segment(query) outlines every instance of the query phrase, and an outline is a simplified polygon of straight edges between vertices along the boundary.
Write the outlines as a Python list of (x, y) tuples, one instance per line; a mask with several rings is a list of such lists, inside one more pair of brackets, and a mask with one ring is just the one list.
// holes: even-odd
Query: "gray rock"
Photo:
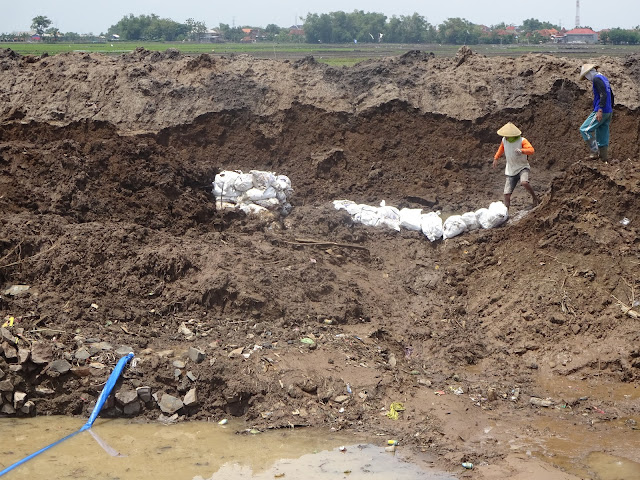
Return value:
[(350, 397), (347, 395), (340, 395), (336, 397), (335, 396), (334, 401), (337, 403), (343, 403), (347, 401)]
[(16, 297), (26, 293), (30, 288), (30, 286), (28, 285), (12, 285), (4, 291), (4, 294), (10, 296), (16, 296)]
[(121, 391), (117, 392), (115, 396), (117, 404), (123, 407), (135, 402), (138, 402), (138, 395), (136, 391), (132, 390)]
[(7, 403), (7, 404), (2, 405), (2, 407), (0, 410), (0, 412), (9, 415), (14, 415), (16, 412), (12, 405)]
[(141, 406), (139, 401), (136, 399), (135, 401), (124, 406), (123, 411), (124, 415), (131, 416), (133, 416), (139, 414), (141, 410)]
[(196, 380), (196, 376), (190, 371), (189, 370), (186, 374), (187, 378), (193, 382), (197, 381)]
[(188, 353), (189, 359), (194, 362), (198, 364), (202, 362), (203, 362), (206, 357), (206, 354), (202, 351), (197, 348), (193, 347), (190, 347)]
[(14, 388), (13, 384), (10, 379), (9, 381), (8, 379), (6, 380), (0, 381), (0, 392), (13, 392)]
[(184, 405), (188, 407), (196, 406), (198, 403), (197, 397), (196, 390), (195, 388), (191, 388), (186, 394), (183, 401)]
[(7, 342), (3, 342), (2, 347), (6, 360), (10, 362), (13, 361), (17, 361), (18, 359), (18, 352), (16, 348)]
[(147, 386), (137, 387), (136, 392), (141, 401), (146, 402), (144, 403), (151, 401), (152, 397), (151, 392), (151, 387)]
[(185, 368), (186, 363), (180, 360), (176, 360), (174, 361), (173, 361), (172, 365), (178, 369), (182, 369)]
[(4, 327), (0, 327), (0, 334), (2, 339), (10, 344), (14, 346), (17, 344), (16, 338), (8, 329)]
[(34, 402), (30, 400), (27, 400), (24, 405), (21, 407), (20, 412), (25, 415), (34, 415), (36, 411), (36, 406)]
[(49, 370), (57, 373), (62, 374), (66, 373), (70, 370), (72, 366), (67, 360), (61, 359), (60, 360), (56, 360), (50, 363), (49, 366)]
[(175, 413), (179, 410), (184, 406), (183, 402), (180, 399), (173, 396), (165, 393), (162, 397), (159, 403), (159, 406), (162, 412), (171, 415)]
[(115, 353), (120, 357), (125, 356), (134, 351), (132, 347), (124, 345), (118, 348)]
[(0, 379), (2, 379), (4, 377), (5, 373), (0, 369)]
[(36, 364), (45, 364), (50, 363), (53, 359), (53, 355), (52, 348), (50, 344), (45, 342), (33, 342), (31, 349), (31, 361)]
[(90, 359), (91, 355), (89, 351), (86, 347), (82, 347), (75, 352), (74, 357), (79, 360), (85, 360)]
[(23, 364), (27, 362), (30, 356), (30, 350), (26, 349), (19, 348), (18, 351), (18, 363)]
[(27, 394), (23, 392), (14, 392), (13, 405), (16, 410), (20, 410), (23, 407), (26, 400)]

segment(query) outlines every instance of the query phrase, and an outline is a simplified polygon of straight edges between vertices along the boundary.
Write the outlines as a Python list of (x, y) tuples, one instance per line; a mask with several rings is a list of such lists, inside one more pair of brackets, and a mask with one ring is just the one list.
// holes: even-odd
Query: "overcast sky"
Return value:
[[(287, 27), (297, 23), (309, 13), (351, 12), (355, 10), (382, 13), (389, 17), (417, 13), (425, 17), (430, 24), (438, 25), (448, 18), (461, 17), (473, 23), (490, 26), (503, 22), (507, 24), (521, 25), (523, 20), (532, 18), (557, 24), (569, 29), (575, 27), (576, 9), (576, 0), (396, 0), (309, 0), (305, 1), (283, 0), (270, 1), (260, 0), (237, 0), (217, 1), (207, 0), (115, 0), (103, 1), (69, 0), (2, 0), (0, 10), (0, 33), (29, 30), (32, 18), (39, 15), (47, 16), (61, 32), (92, 33), (97, 34), (105, 32), (123, 17), (129, 15), (153, 14), (183, 23), (188, 17), (203, 22), (210, 28), (216, 27), (221, 23), (236, 26), (264, 27), (270, 24)], [(599, 30), (605, 28), (632, 28), (640, 24), (639, 0), (580, 0), (580, 24)]]

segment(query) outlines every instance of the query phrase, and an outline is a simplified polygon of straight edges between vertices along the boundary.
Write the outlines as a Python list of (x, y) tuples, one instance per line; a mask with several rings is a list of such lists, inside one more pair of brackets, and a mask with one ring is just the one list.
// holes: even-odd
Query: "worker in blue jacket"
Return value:
[(610, 126), (612, 115), (614, 98), (609, 81), (606, 77), (597, 71), (598, 66), (594, 64), (585, 64), (582, 65), (579, 79), (586, 79), (592, 82), (594, 96), (593, 105), (593, 110), (584, 122), (580, 128), (580, 132), (584, 140), (588, 143), (591, 153), (589, 158), (599, 158), (606, 162), (608, 158), (608, 151), (610, 131)]

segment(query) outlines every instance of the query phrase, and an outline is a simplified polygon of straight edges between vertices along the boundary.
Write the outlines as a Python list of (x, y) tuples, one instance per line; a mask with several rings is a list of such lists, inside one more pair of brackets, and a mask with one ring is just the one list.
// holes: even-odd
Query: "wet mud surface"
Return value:
[[(235, 415), (258, 429), (314, 426), (394, 436), (413, 449), (436, 454), (442, 467), (460, 473), (460, 462), (473, 462), (475, 478), (543, 478), (523, 474), (523, 461), (544, 478), (575, 478), (528, 456), (514, 457), (511, 441), (518, 435), (544, 439), (549, 432), (530, 427), (534, 419), (558, 417), (585, 430), (637, 437), (640, 366), (639, 308), (629, 310), (640, 298), (639, 56), (594, 59), (611, 81), (616, 99), (608, 163), (590, 159), (577, 130), (591, 108), (590, 84), (578, 82), (579, 60), (532, 54), (515, 59), (483, 57), (463, 48), (455, 58), (437, 58), (420, 51), (337, 69), (307, 59), (296, 61), (257, 60), (247, 56), (218, 58), (143, 51), (115, 57), (75, 53), (35, 59), (0, 51), (0, 304), (0, 318), (15, 320), (4, 329), (0, 364), (4, 414), (11, 415), (16, 391), (35, 404), (28, 414), (88, 415), (123, 346), (136, 352), (137, 365), (127, 370), (118, 387), (123, 392), (146, 386), (156, 396), (127, 411), (124, 399), (107, 405), (106, 415), (159, 418), (162, 395), (183, 399), (194, 388), (198, 399), (174, 412), (183, 419), (216, 420)], [(354, 224), (346, 212), (333, 209), (335, 199), (462, 213), (502, 199), (504, 171), (490, 166), (500, 140), (495, 131), (509, 120), (517, 124), (533, 145), (531, 183), (542, 202), (534, 210), (521, 186), (513, 194), (510, 220), (503, 226), (432, 243), (418, 232), (384, 230)], [(289, 176), (294, 190), (291, 215), (273, 219), (216, 210), (210, 186), (218, 171), (264, 169)], [(626, 391), (620, 396), (552, 391), (547, 383), (558, 379)], [(640, 456), (620, 443), (607, 451), (639, 463)], [(392, 401), (404, 404), (396, 421), (386, 416)], [(50, 362), (67, 359), (71, 370), (55, 371)], [(510, 427), (487, 432), (486, 425), (499, 420)], [(551, 401), (545, 406), (530, 403), (532, 397)], [(9, 289), (13, 285), (29, 285), (27, 292)], [(193, 357), (190, 346), (205, 354)]]

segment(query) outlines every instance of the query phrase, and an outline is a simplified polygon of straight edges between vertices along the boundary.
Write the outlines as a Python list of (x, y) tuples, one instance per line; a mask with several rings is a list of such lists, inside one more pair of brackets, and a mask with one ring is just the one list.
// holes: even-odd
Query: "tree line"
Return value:
[[(487, 27), (475, 24), (463, 18), (450, 18), (436, 26), (429, 23), (425, 17), (417, 14), (388, 17), (380, 13), (357, 10), (349, 13), (338, 11), (325, 14), (309, 13), (304, 20), (304, 25), (299, 29), (283, 28), (271, 23), (265, 28), (244, 27), (260, 33), (251, 40), (284, 42), (303, 41), (310, 43), (428, 43), (460, 44), (538, 42), (548, 41), (548, 37), (541, 35), (540, 30), (551, 29), (562, 30), (559, 26), (532, 18), (523, 21), (522, 25), (512, 28), (502, 23)], [(124, 41), (202, 41), (208, 30), (205, 22), (190, 18), (182, 23), (153, 14), (136, 16), (129, 14), (107, 30), (106, 35), (117, 36)], [(51, 25), (52, 21), (45, 16), (35, 16), (30, 27), (46, 41), (77, 41), (81, 36), (72, 32), (63, 33)], [(616, 28), (600, 32), (600, 40), (605, 43), (622, 44), (640, 44), (640, 25), (632, 29)], [(234, 27), (221, 23), (217, 28), (221, 40), (238, 43), (247, 35), (242, 27)]]

